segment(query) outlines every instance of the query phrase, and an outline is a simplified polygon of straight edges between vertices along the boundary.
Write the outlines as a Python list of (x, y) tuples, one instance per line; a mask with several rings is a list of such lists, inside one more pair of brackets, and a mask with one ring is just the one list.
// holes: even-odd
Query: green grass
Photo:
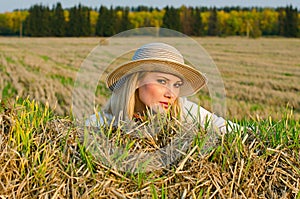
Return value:
[(37, 66), (31, 64), (27, 64), (24, 59), (26, 58), (24, 56), (18, 60), (18, 63), (24, 67), (28, 72), (31, 72), (36, 74), (40, 74), (41, 69), (39, 65), (35, 65)]
[(40, 55), (41, 58), (46, 62), (50, 59), (49, 56), (45, 55)]
[(100, 84), (98, 84), (96, 89), (95, 96), (103, 96), (107, 98), (111, 95), (111, 91), (106, 87), (105, 83), (101, 82), (98, 83)]
[(69, 77), (66, 77), (62, 75), (55, 74), (51, 74), (50, 77), (53, 79), (59, 80), (61, 83), (61, 84), (65, 86), (70, 85), (74, 85), (74, 81), (73, 78)]
[(9, 57), (5, 57), (5, 58), (8, 63), (12, 63), (12, 64), (16, 63), (14, 59), (13, 61), (13, 58)]
[(7, 83), (4, 87), (2, 91), (2, 98), (4, 99), (8, 99), (13, 97), (17, 95), (17, 89), (13, 87), (13, 85), (9, 82), (7, 82)]
[[(95, 134), (79, 126), (69, 117), (63, 117), (55, 115), (48, 105), (43, 105), (31, 100), (17, 98), (12, 106), (2, 101), (0, 111), (0, 130), (1, 134), (0, 145), (1, 149), (0, 158), (0, 180), (1, 178), (0, 193), (7, 198), (53, 198), (59, 197), (68, 198), (107, 198), (111, 197), (128, 198), (208, 198), (212, 197), (221, 198), (236, 198), (240, 197), (253, 198), (259, 197), (266, 198), (299, 198), (300, 194), (299, 182), (300, 178), (300, 131), (300, 122), (294, 118), (293, 111), (289, 110), (284, 111), (280, 120), (256, 118), (251, 120), (236, 121), (249, 129), (245, 130), (237, 129), (233, 132), (220, 137), (217, 136), (215, 141), (208, 149), (209, 139), (205, 140), (205, 136), (208, 132), (202, 129), (194, 132), (195, 136), (186, 151), (177, 151), (183, 155), (167, 167), (158, 170), (146, 171), (141, 167), (134, 172), (119, 170), (101, 160), (94, 153), (98, 145), (89, 144), (98, 142), (100, 137), (104, 143), (113, 143), (117, 146), (124, 147), (129, 154), (138, 150), (152, 150), (151, 146), (163, 142), (150, 138), (130, 137), (124, 131), (110, 127), (93, 130)], [(160, 119), (158, 124), (146, 127), (164, 131), (164, 135), (172, 131), (168, 136), (172, 137), (177, 133), (184, 132), (186, 128), (177, 128), (175, 124), (164, 124)], [(120, 161), (129, 160), (125, 155)], [(110, 151), (112, 156), (117, 154)]]
[(4, 65), (0, 64), (0, 72), (6, 72), (6, 67)]

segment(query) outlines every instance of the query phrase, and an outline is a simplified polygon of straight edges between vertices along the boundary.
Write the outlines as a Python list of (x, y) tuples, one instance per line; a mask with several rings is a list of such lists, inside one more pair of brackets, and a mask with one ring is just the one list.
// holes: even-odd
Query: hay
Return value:
[[(0, 193), (2, 198), (161, 198), (165, 197), (174, 198), (298, 198), (300, 191), (300, 165), (299, 160), (300, 154), (297, 146), (282, 146), (272, 147), (255, 132), (238, 132), (218, 138), (213, 144), (213, 148), (207, 148), (203, 151), (203, 146), (193, 139), (191, 144), (178, 153), (184, 154), (168, 165), (152, 171), (125, 172), (117, 168), (111, 167), (92, 153), (91, 143), (85, 144), (88, 139), (84, 137), (87, 131), (77, 126), (70, 119), (53, 116), (46, 120), (41, 120), (35, 127), (32, 121), (21, 121), (23, 114), (31, 115), (31, 111), (21, 107), (11, 108), (4, 107), (0, 115), (0, 142), (1, 146), (0, 163)], [(161, 143), (164, 139), (149, 135), (143, 140), (127, 134), (121, 132), (106, 136), (107, 140), (122, 146), (132, 142), (130, 150), (135, 152), (144, 150), (148, 152), (168, 144), (172, 141), (165, 138), (165, 143)], [(21, 143), (16, 139), (22, 139), (21, 132), (30, 134), (29, 144)], [(23, 129), (15, 128), (20, 122), (24, 122)], [(170, 125), (165, 127), (164, 131), (169, 130)], [(189, 129), (181, 128), (182, 133)], [(94, 129), (96, 133), (101, 129)], [(199, 132), (202, 136), (205, 132)]]

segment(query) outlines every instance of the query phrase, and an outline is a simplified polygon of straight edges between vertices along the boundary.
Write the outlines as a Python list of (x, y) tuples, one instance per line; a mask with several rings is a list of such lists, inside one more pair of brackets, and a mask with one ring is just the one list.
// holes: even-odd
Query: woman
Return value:
[(200, 72), (194, 68), (184, 63), (184, 58), (178, 50), (168, 44), (162, 43), (149, 43), (137, 49), (131, 61), (123, 64), (117, 68), (108, 75), (106, 83), (108, 87), (113, 93), (103, 111), (103, 113), (94, 115), (86, 122), (86, 126), (98, 126), (107, 121), (108, 123), (112, 122), (116, 125), (121, 121), (145, 121), (149, 113), (160, 114), (167, 114), (176, 119), (193, 123), (198, 122), (204, 127), (208, 125), (218, 132), (225, 133), (232, 130), (229, 127), (236, 126), (231, 122), (227, 127), (225, 119), (216, 116), (203, 108), (194, 103), (187, 100), (186, 97), (197, 93), (207, 82), (205, 76)]

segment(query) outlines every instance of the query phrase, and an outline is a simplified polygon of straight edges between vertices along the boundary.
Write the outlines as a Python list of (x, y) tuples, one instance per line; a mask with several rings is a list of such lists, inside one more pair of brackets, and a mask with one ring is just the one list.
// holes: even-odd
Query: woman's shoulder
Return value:
[(186, 114), (199, 115), (197, 114), (205, 115), (209, 115), (213, 114), (198, 104), (189, 100), (186, 98), (181, 98), (180, 102), (182, 106), (183, 112)]

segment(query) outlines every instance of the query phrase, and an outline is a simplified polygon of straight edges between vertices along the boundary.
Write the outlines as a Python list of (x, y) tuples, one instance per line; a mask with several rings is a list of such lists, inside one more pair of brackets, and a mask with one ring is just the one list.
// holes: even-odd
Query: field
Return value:
[[(202, 45), (212, 58), (221, 74), (226, 93), (226, 110), (228, 119), (238, 119), (256, 117), (265, 118), (269, 116), (279, 119), (280, 115), (287, 107), (294, 110), (295, 117), (299, 118), (300, 110), (300, 58), (299, 54), (300, 44), (300, 39), (272, 38), (249, 39), (236, 37), (230, 38), (211, 38), (193, 38)], [(82, 62), (88, 55), (100, 42), (101, 38), (0, 38), (0, 86), (2, 98), (12, 99), (17, 95), (23, 97), (30, 96), (30, 98), (44, 103), (48, 101), (58, 114), (69, 115), (72, 102), (73, 85)], [(198, 96), (192, 98), (211, 111), (211, 103), (208, 90), (204, 88)], [(97, 95), (97, 102), (102, 105), (109, 94), (102, 92), (102, 95)]]
[[(85, 99), (91, 97), (86, 83), (98, 81), (97, 67), (92, 67), (86, 71), (82, 71), (83, 64), (90, 64), (85, 59), (94, 47), (100, 43), (107, 50), (107, 42), (100, 38), (0, 38), (0, 64), (2, 97), (0, 107), (0, 198), (163, 198), (198, 198), (300, 198), (300, 101), (299, 97), (300, 83), (300, 59), (299, 55), (300, 39), (270, 38), (250, 39), (234, 37), (232, 38), (195, 38), (209, 53), (217, 65), (223, 81), (226, 92), (226, 106), (227, 118), (235, 121), (248, 130), (238, 128), (224, 135), (217, 135), (195, 124), (186, 125), (178, 122), (154, 116), (155, 121), (129, 132), (123, 130), (127, 127), (87, 128), (78, 125), (71, 114), (71, 109), (75, 85), (83, 88), (82, 92), (75, 92), (78, 98), (76, 102), (87, 105)], [(210, 93), (214, 91), (207, 86), (195, 96), (189, 97), (210, 110), (213, 105)], [(110, 94), (100, 81), (95, 90), (96, 104), (101, 106)], [(120, 47), (132, 46), (137, 40), (115, 40)], [(192, 47), (175, 39), (176, 45), (188, 50)], [(81, 69), (84, 77), (78, 86), (78, 73)], [(111, 58), (115, 52), (107, 51), (106, 58)], [(192, 135), (189, 139), (182, 139), (183, 135)], [(143, 38), (137, 42), (145, 42), (147, 38)], [(147, 133), (142, 138), (140, 133)], [(190, 51), (191, 56), (196, 52)], [(155, 132), (154, 136), (148, 132)]]

